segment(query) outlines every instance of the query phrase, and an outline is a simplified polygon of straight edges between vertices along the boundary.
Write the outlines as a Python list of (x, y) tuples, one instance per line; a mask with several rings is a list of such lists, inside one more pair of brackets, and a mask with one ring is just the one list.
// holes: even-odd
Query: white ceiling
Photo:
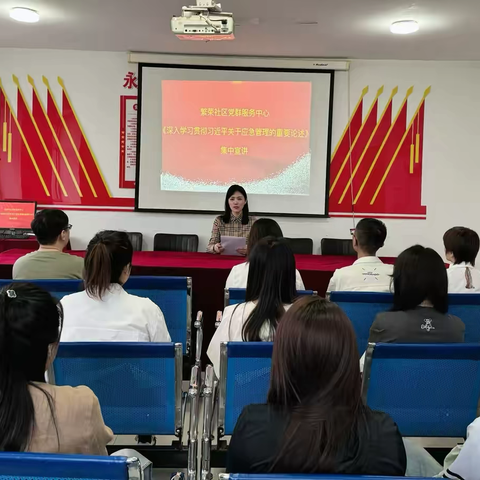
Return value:
[[(400, 0), (223, 0), (223, 10), (233, 12), (238, 25), (234, 42), (181, 42), (170, 31), (170, 17), (180, 13), (182, 6), (195, 0), (0, 0), (0, 47), (48, 48), (115, 51), (140, 51), (172, 53), (279, 56), (298, 56), (344, 58), (382, 59), (461, 60), (480, 60), (480, 0), (418, 0), (414, 3)], [(10, 19), (8, 13), (13, 6), (23, 6), (37, 9), (42, 17), (39, 24), (21, 24)], [(389, 31), (390, 22), (412, 18), (420, 23), (420, 32), (407, 36), (392, 35)], [(299, 22), (319, 22), (313, 25), (300, 25)]]

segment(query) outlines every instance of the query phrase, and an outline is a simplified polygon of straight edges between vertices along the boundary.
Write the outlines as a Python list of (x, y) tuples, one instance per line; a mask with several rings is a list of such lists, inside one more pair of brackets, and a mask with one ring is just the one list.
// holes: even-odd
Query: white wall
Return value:
[[(398, 108), (407, 88), (414, 84), (415, 90), (409, 102), (409, 119), (418, 104), (425, 88), (431, 84), (432, 91), (426, 102), (425, 124), (423, 204), (427, 206), (427, 220), (385, 220), (389, 231), (387, 243), (381, 254), (393, 256), (414, 243), (428, 244), (442, 253), (442, 236), (445, 230), (454, 225), (465, 225), (480, 231), (480, 215), (477, 215), (479, 200), (480, 161), (478, 152), (480, 97), (480, 64), (463, 62), (425, 62), (353, 61), (349, 81), (347, 73), (337, 73), (334, 116), (333, 145), (337, 142), (346, 124), (348, 117), (347, 97), (350, 84), (350, 104), (353, 109), (363, 88), (368, 84), (371, 90), (365, 99), (366, 110), (378, 88), (383, 84), (387, 93), (397, 84), (400, 90), (394, 102), (394, 112)], [(65, 77), (74, 104), (109, 185), (116, 196), (133, 196), (133, 191), (118, 189), (118, 151), (119, 95), (130, 93), (122, 89), (123, 75), (133, 67), (126, 62), (126, 55), (101, 52), (78, 52), (0, 49), (0, 76), (11, 99), (15, 98), (16, 92), (10, 79), (13, 72), (20, 77), (24, 86), (26, 74), (33, 75), (41, 85), (41, 74), (49, 76), (52, 81), (58, 75)], [(205, 249), (214, 216), (203, 215), (151, 214), (123, 212), (91, 212), (67, 211), (74, 228), (72, 235), (73, 248), (83, 248), (96, 231), (107, 228), (143, 232), (147, 250), (152, 248), (154, 234), (158, 232), (175, 233), (196, 233), (201, 237), (200, 250)], [(352, 219), (317, 219), (277, 218), (286, 236), (309, 237), (314, 238), (316, 253), (322, 237), (348, 238)], [(379, 111), (383, 108), (389, 94), (385, 94), (380, 98)]]

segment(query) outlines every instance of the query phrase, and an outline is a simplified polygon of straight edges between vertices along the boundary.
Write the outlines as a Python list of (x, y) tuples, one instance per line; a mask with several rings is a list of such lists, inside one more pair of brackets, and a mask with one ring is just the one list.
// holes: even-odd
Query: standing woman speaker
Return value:
[[(227, 236), (244, 237), (248, 240), (251, 227), (256, 219), (249, 215), (248, 200), (247, 194), (244, 188), (238, 185), (232, 185), (227, 192), (225, 200), (225, 211), (223, 215), (216, 217), (214, 221), (210, 240), (207, 247), (207, 251), (211, 253), (219, 254), (223, 253), (224, 249), (221, 242), (221, 236)], [(236, 251), (242, 255), (246, 255), (248, 249), (244, 248), (240, 248)]]

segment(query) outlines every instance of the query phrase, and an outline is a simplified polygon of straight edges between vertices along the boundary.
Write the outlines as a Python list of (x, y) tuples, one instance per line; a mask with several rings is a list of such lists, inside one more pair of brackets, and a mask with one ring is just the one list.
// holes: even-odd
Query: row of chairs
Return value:
[[(58, 480), (85, 480), (89, 479), (102, 480), (152, 480), (150, 479), (142, 479), (138, 458), (116, 457), (98, 457), (78, 455), (63, 455), (1, 452), (0, 457), (0, 480), (42, 480), (46, 478)], [(273, 474), (264, 475), (256, 474), (219, 474), (220, 480), (383, 480), (398, 480), (398, 477), (384, 477), (337, 475), (328, 474), (324, 475), (307, 475)], [(412, 480), (429, 480), (425, 478), (408, 477)]]
[[(131, 276), (124, 287), (128, 293), (142, 297), (148, 298), (160, 307), (164, 315), (167, 327), (173, 343), (182, 344), (183, 355), (191, 355), (191, 347), (192, 299), (192, 277), (181, 277)], [(31, 280), (30, 282), (35, 284), (50, 292), (53, 296), (60, 300), (67, 295), (79, 292), (83, 289), (83, 280)], [(17, 281), (7, 279), (0, 279), (0, 288)]]
[[(355, 292), (331, 292), (330, 300), (340, 306), (351, 320), (356, 334), (359, 353), (363, 354), (367, 347), (370, 328), (375, 318), (378, 313), (390, 310), (393, 304), (393, 295), (389, 293)], [(449, 313), (457, 316), (465, 323), (465, 343), (480, 343), (480, 294), (449, 294)], [(245, 301), (246, 289), (225, 289), (224, 296), (224, 306), (237, 304)], [(298, 291), (298, 296), (309, 295), (317, 295), (317, 291)]]
[[(190, 234), (167, 234), (159, 233), (154, 236), (154, 251), (198, 252), (199, 239), (198, 235)], [(354, 256), (356, 253), (353, 248), (351, 240), (325, 238), (321, 240), (321, 251), (323, 255), (349, 255)], [(294, 254), (313, 254), (313, 240), (309, 238), (285, 238), (285, 241), (288, 243)], [(135, 251), (141, 251), (143, 248), (143, 234), (139, 232), (127, 232)]]
[[(476, 344), (368, 344), (362, 387), (362, 399), (370, 408), (388, 413), (397, 424), (404, 437), (465, 437), (467, 426), (477, 417), (477, 408), (480, 396), (480, 345)], [(211, 438), (212, 417), (217, 423), (217, 450), (227, 447), (222, 437), (232, 434), (239, 415), (246, 405), (254, 403), (265, 403), (268, 393), (273, 343), (228, 342), (221, 345), (220, 379), (217, 386), (211, 380), (211, 366), (207, 366), (207, 372), (204, 388), (218, 390), (214, 394), (214, 402), (204, 402), (204, 438)], [(210, 472), (209, 461), (215, 448), (204, 441), (202, 455), (202, 477)]]
[[(185, 454), (185, 464), (175, 466), (188, 466), (188, 480), (196, 480), (199, 469), (202, 478), (210, 478), (212, 454), (226, 451), (225, 436), (232, 434), (239, 415), (245, 406), (252, 403), (265, 403), (269, 386), (273, 343), (230, 342), (221, 345), (220, 379), (216, 381), (212, 367), (208, 364), (203, 384), (201, 380), (201, 358), (198, 354), (191, 372), (190, 387), (186, 396), (181, 389), (181, 346), (172, 344), (61, 344), (49, 380), (57, 384), (88, 385), (98, 397), (106, 424), (112, 428), (115, 434), (174, 435), (178, 440), (172, 449)], [(374, 409), (384, 411), (391, 415), (405, 437), (464, 437), (468, 426), (476, 417), (478, 401), (480, 397), (480, 345), (465, 344), (427, 345), (370, 344), (367, 350), (362, 391), (364, 402)], [(188, 448), (184, 449), (181, 441), (188, 403), (190, 420)], [(203, 318), (199, 312), (195, 325), (199, 329), (197, 351), (201, 351)], [(199, 418), (203, 416), (203, 431), (201, 435), (201, 465), (196, 464), (199, 446)], [(217, 444), (212, 446), (212, 433), (216, 430)], [(154, 452), (150, 450), (142, 453), (148, 457)], [(199, 399), (204, 398), (202, 413)], [(114, 445), (114, 450), (122, 447)]]

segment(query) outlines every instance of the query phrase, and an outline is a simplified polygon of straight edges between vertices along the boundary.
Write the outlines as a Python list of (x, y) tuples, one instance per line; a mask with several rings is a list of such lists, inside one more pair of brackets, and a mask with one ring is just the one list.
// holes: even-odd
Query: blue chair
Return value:
[(457, 316), (465, 323), (465, 343), (480, 343), (480, 294), (449, 294), (449, 313)]
[(365, 403), (373, 409), (387, 412), (398, 425), (403, 436), (412, 437), (465, 437), (467, 427), (476, 417), (480, 394), (480, 345), (474, 344), (376, 344), (370, 343), (367, 350), (364, 369), (362, 394)]
[(154, 303), (160, 307), (164, 315), (167, 327), (173, 342), (183, 344), (183, 354), (187, 355), (190, 353), (192, 310), (192, 281), (191, 277), (131, 276), (125, 285), (125, 290), (131, 294), (151, 299)]
[[(124, 287), (127, 292), (134, 295), (151, 299), (163, 312), (168, 330), (174, 343), (183, 343), (183, 353), (187, 356), (190, 352), (192, 310), (192, 283), (190, 277), (166, 277), (144, 276), (131, 276)], [(43, 288), (60, 300), (65, 296), (83, 290), (83, 280), (28, 280)], [(13, 280), (0, 280), (0, 288), (11, 283)]]
[(232, 434), (238, 418), (244, 407), (253, 403), (266, 403), (270, 380), (271, 359), (273, 350), (273, 343), (265, 342), (225, 342), (221, 344), (220, 363), (220, 370), (218, 406), (218, 438)]
[(67, 385), (74, 386), (85, 385), (92, 389), (99, 400), (105, 424), (111, 428), (115, 434), (154, 435), (175, 435), (181, 438), (183, 422), (182, 413), (182, 344), (166, 343), (97, 343), (61, 343), (53, 367), (49, 372), (49, 382), (58, 385)]
[[(234, 305), (245, 302), (246, 294), (246, 289), (234, 288), (224, 289), (224, 308), (230, 305)], [(318, 295), (317, 291), (308, 290), (306, 291), (297, 291), (297, 296), (305, 296)]]
[(0, 452), (0, 480), (45, 480), (49, 479), (62, 480), (128, 480), (130, 471), (134, 479), (136, 474), (141, 479), (139, 459), (122, 457), (109, 457), (78, 455), (67, 455), (32, 453)]
[[(400, 477), (370, 476), (364, 476), (336, 474), (326, 474), (322, 475), (308, 474), (219, 474), (220, 480), (398, 480)], [(411, 480), (434, 480), (433, 478), (421, 477), (407, 477)]]
[(388, 293), (356, 292), (331, 292), (330, 296), (330, 300), (342, 308), (349, 318), (354, 328), (356, 334), (358, 351), (361, 356), (366, 349), (369, 337), (370, 328), (377, 314), (391, 309), (393, 298), (392, 294)]

